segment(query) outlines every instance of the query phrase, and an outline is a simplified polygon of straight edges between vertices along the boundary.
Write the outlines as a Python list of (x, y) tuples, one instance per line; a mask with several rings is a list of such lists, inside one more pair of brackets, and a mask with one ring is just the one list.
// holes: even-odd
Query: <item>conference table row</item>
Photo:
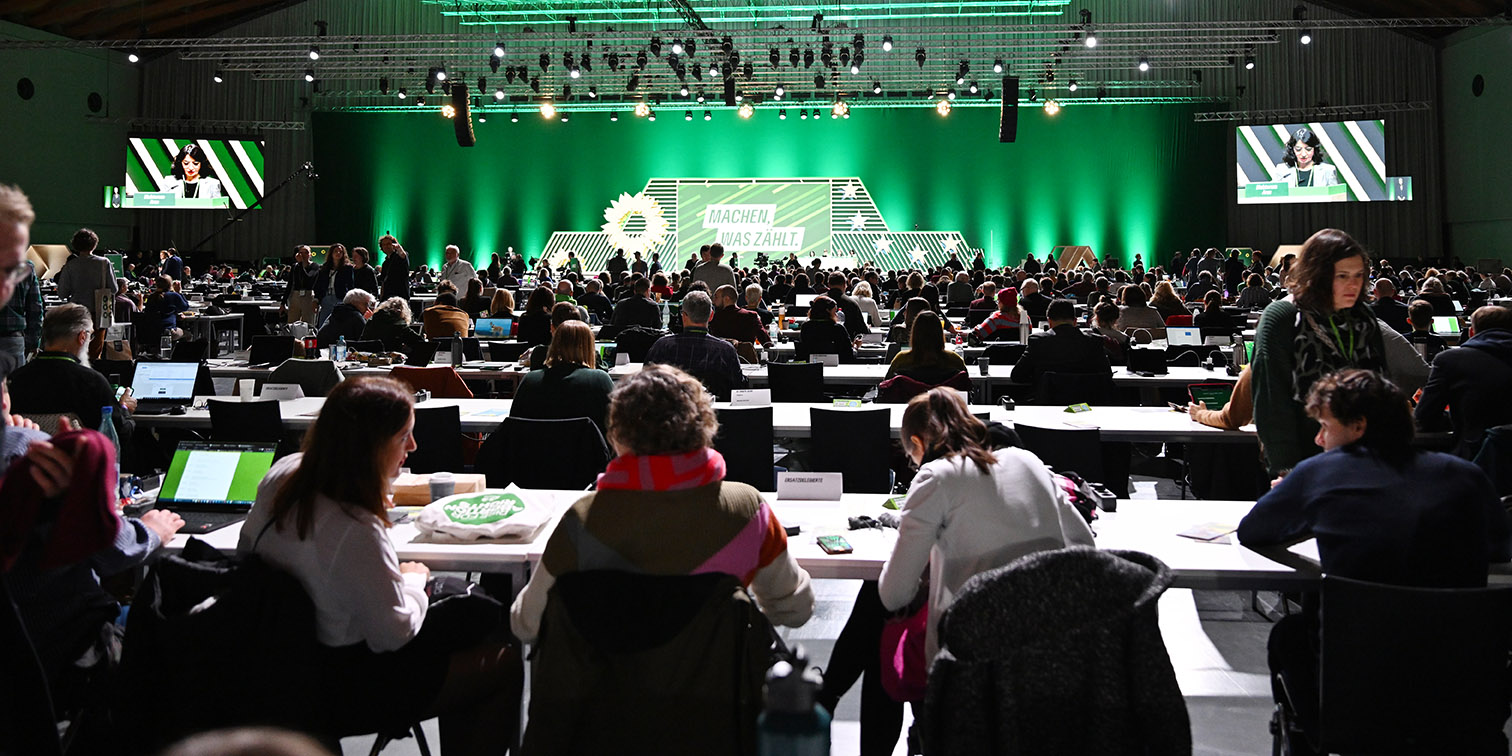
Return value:
[[(1232, 533), (1207, 542), (1178, 534), (1196, 527), (1234, 528), (1255, 503), (1242, 501), (1119, 500), (1116, 512), (1101, 513), (1093, 526), (1098, 548), (1134, 550), (1156, 555), (1174, 571), (1176, 587), (1233, 590), (1282, 590), (1307, 588), (1319, 579), (1315, 541), (1306, 541), (1287, 549), (1256, 551), (1238, 544)], [(785, 500), (764, 493), (784, 527), (799, 527), (798, 535), (789, 536), (789, 550), (812, 577), (820, 579), (876, 579), (896, 543), (897, 531), (889, 528), (847, 530), (847, 517), (883, 514), (886, 494), (846, 494), (838, 501)], [(530, 568), (540, 560), (550, 534), (562, 512), (583, 495), (584, 491), (532, 490), (520, 492), (529, 504), (550, 508), (552, 520), (530, 539), (463, 543), (437, 543), (417, 529), (410, 518), (417, 508), (393, 509), (394, 526), (388, 531), (400, 561), (421, 561), (434, 570), (513, 574), (521, 587)], [(240, 535), (240, 522), (197, 538), (227, 552), (234, 550)], [(841, 535), (853, 546), (853, 554), (827, 554), (817, 544), (818, 536)], [(182, 549), (189, 539), (180, 533), (167, 547), (173, 551)]]
[[(970, 405), (975, 415), (1013, 427), (1020, 423), (1051, 429), (1098, 429), (1102, 441), (1154, 443), (1256, 443), (1253, 425), (1234, 432), (1198, 424), (1185, 413), (1162, 407), (1097, 406), (1082, 412), (1068, 412), (1062, 407), (1021, 405), (1009, 411), (1000, 405)], [(811, 437), (811, 409), (821, 409), (845, 412), (888, 411), (891, 438), (898, 438), (905, 404), (889, 404), (793, 403), (779, 402), (768, 404), (773, 414), (773, 437), (800, 438)], [(514, 400), (504, 399), (431, 399), (417, 405), (418, 409), (453, 406), (458, 408), (463, 432), (486, 433), (498, 427), (509, 414)], [(193, 407), (178, 415), (137, 415), (136, 425), (148, 427), (210, 430), (211, 420), (208, 408)], [(324, 403), (324, 398), (307, 397), (280, 401), (279, 406), (284, 428), (295, 430), (310, 428)], [(716, 409), (737, 409), (749, 405), (715, 402)], [(233, 396), (210, 400), (238, 402)]]

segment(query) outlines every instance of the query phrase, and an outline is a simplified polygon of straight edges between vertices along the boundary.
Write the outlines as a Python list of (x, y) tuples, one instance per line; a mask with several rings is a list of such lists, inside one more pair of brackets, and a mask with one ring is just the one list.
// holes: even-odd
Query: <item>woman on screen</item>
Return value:
[(165, 179), (163, 190), (174, 193), (183, 198), (218, 198), (223, 196), (220, 181), (213, 177), (213, 170), (202, 148), (192, 141), (180, 148), (173, 159), (170, 178)]
[(1278, 180), (1285, 181), (1296, 187), (1327, 186), (1339, 185), (1339, 181), (1336, 167), (1326, 162), (1328, 156), (1316, 134), (1307, 128), (1299, 128), (1293, 134), (1286, 144), (1286, 153), (1280, 166)]

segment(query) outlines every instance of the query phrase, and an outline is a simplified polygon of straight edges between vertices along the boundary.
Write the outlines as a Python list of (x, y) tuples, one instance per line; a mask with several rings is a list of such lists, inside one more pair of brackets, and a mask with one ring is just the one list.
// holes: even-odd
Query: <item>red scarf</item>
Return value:
[(635, 455), (623, 454), (611, 460), (603, 473), (598, 476), (596, 486), (597, 490), (651, 490), (662, 491), (691, 489), (725, 479), (726, 468), (722, 455), (712, 448), (705, 447), (692, 452), (675, 455)]

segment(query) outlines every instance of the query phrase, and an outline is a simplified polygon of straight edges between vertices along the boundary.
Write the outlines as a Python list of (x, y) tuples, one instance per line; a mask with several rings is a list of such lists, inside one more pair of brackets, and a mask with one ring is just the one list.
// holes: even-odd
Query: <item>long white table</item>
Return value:
[[(1191, 384), (1218, 382), (1235, 383), (1238, 376), (1231, 376), (1224, 370), (1212, 370), (1196, 367), (1171, 367), (1166, 375), (1142, 376), (1131, 373), (1125, 367), (1115, 368), (1113, 379), (1114, 385), (1139, 388), (1154, 387), (1185, 387)], [(842, 364), (835, 366), (826, 366), (823, 371), (825, 385), (857, 385), (874, 386), (884, 381), (889, 365)], [(1011, 377), (1014, 365), (990, 365), (985, 376), (976, 364), (970, 364), (967, 372), (975, 386), (987, 385), (1000, 386), (1015, 385)], [(741, 368), (752, 386), (768, 386), (769, 372), (766, 366), (748, 365)], [(609, 371), (612, 378), (621, 379), (641, 370), (641, 362), (615, 366)]]
[[(1241, 431), (1226, 431), (1197, 424), (1185, 414), (1164, 408), (1142, 407), (1098, 407), (1083, 413), (1068, 413), (1059, 407), (1020, 406), (1010, 411), (998, 405), (970, 405), (971, 412), (1010, 426), (1020, 422), (1047, 428), (1099, 428), (1103, 440), (1162, 443), (1254, 443), (1255, 437), (1252, 425)], [(898, 438), (904, 404), (866, 404), (859, 407), (839, 407), (823, 403), (773, 403), (773, 436), (785, 438), (805, 438), (811, 435), (810, 409), (819, 408), (848, 412), (887, 409), (890, 413), (889, 427), (891, 438)], [(466, 432), (487, 432), (493, 430), (507, 417), (512, 406), (512, 399), (432, 399), (416, 406), (422, 408), (456, 406), (460, 409), (462, 430)], [(280, 402), (280, 412), (286, 429), (305, 429), (311, 426), (324, 402), (323, 398), (307, 397)], [(208, 409), (190, 409), (181, 415), (136, 416), (136, 424), (148, 427), (203, 429), (211, 428)], [(718, 402), (715, 408), (732, 408), (730, 403)], [(228, 396), (218, 401), (236, 401)]]

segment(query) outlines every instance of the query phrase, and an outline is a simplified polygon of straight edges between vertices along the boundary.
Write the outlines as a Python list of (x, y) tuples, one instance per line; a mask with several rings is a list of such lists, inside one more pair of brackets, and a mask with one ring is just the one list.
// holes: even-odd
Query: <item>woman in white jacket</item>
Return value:
[(164, 179), (163, 191), (172, 192), (183, 198), (218, 198), (222, 196), (222, 187), (207, 159), (204, 150), (195, 143), (191, 142), (184, 145), (175, 155), (171, 168), (171, 176)]
[(1093, 543), (1091, 530), (1053, 480), (1050, 470), (1031, 453), (1018, 448), (987, 450), (985, 424), (971, 415), (957, 391), (938, 387), (911, 400), (903, 415), (902, 435), (905, 451), (920, 468), (901, 511), (898, 541), (876, 584), (865, 583), (830, 660), (819, 701), (831, 709), (863, 672), (861, 754), (891, 754), (901, 728), (902, 708), (881, 689), (879, 646), (882, 626), (888, 613), (912, 607), (927, 567), (929, 612), (926, 640), (926, 666), (938, 650), (936, 635), (939, 619), (968, 578), (1035, 552)]

